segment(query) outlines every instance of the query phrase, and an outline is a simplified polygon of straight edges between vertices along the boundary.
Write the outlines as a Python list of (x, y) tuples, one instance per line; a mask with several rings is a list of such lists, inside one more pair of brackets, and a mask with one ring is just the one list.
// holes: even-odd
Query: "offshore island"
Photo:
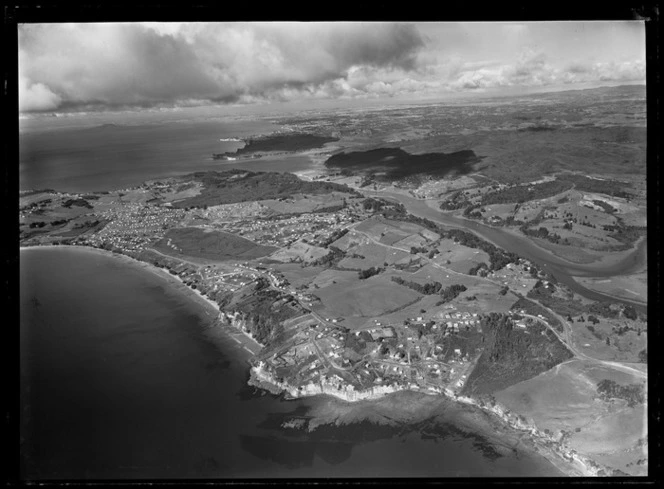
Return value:
[(152, 180), (126, 189), (75, 194), (47, 189), (20, 192), (20, 246), (70, 245), (92, 247), (127, 256), (160, 269), (196, 292), (218, 310), (218, 327), (237, 332), (251, 355), (249, 383), (287, 398), (326, 394), (350, 403), (368, 402), (403, 390), (444, 397), (481, 408), (527, 436), (538, 449), (570, 475), (642, 475), (647, 472), (647, 343), (645, 186), (639, 177), (606, 178), (598, 166), (595, 173), (575, 171), (573, 165), (520, 168), (521, 160), (502, 160), (498, 149), (488, 158), (488, 144), (501, 149), (518, 137), (523, 152), (548, 144), (553, 133), (569, 144), (590, 138), (601, 146), (603, 134), (619, 131), (625, 143), (614, 158), (639, 157), (642, 131), (635, 129), (557, 126), (516, 122), (513, 131), (493, 132), (481, 149), (472, 149), (472, 135), (442, 149), (432, 146), (437, 134), (414, 136), (386, 112), (369, 134), (361, 118), (346, 122), (330, 115), (313, 120), (284, 119), (283, 125), (291, 131), (252, 139), (238, 152), (212, 156), (224, 160), (323, 151), (310, 156), (318, 166), (306, 176), (232, 168)]

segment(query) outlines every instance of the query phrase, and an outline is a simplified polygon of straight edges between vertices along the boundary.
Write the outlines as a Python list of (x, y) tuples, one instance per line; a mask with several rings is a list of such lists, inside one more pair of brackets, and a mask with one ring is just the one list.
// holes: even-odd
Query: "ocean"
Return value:
[(150, 272), (119, 257), (81, 248), (22, 249), (20, 256), (21, 479), (26, 480), (65, 479), (145, 479), (355, 477), (556, 476), (563, 475), (546, 460), (515, 441), (516, 437), (496, 428), (495, 422), (470, 408), (442, 399), (435, 416), (414, 424), (402, 423), (397, 427), (358, 422), (342, 426), (324, 426), (312, 432), (282, 428), (283, 421), (344, 408), (341, 401), (320, 397), (288, 401), (248, 386), (248, 354), (219, 326), (214, 326), (213, 316), (176, 286), (173, 280)]
[(220, 170), (239, 168), (256, 171), (299, 172), (311, 168), (310, 158), (300, 156), (285, 156), (281, 158), (248, 160), (235, 162), (212, 159), (212, 154), (233, 151), (244, 146), (244, 142), (220, 141), (231, 138), (243, 139), (280, 130), (279, 126), (265, 119), (209, 118), (201, 120), (189, 117), (182, 118), (175, 115), (146, 118), (137, 114), (127, 114), (122, 117), (88, 118), (62, 121), (56, 117), (49, 125), (43, 120), (21, 120), (19, 135), (19, 190), (48, 188), (60, 191), (81, 192), (112, 190), (138, 185), (147, 180), (181, 175), (196, 171)]

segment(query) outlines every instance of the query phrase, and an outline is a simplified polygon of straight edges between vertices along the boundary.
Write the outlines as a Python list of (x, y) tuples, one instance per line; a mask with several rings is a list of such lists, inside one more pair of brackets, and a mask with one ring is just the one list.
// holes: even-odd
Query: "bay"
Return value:
[(340, 426), (326, 425), (311, 432), (282, 428), (283, 421), (341, 409), (340, 401), (325, 397), (287, 401), (247, 386), (248, 370), (247, 355), (213, 319), (214, 315), (191, 300), (170, 280), (115, 256), (77, 248), (55, 247), (20, 251), (21, 361), (21, 477), (26, 480), (63, 479), (143, 479), (357, 477), (549, 476), (562, 474), (546, 460), (523, 446), (511, 446), (515, 434), (497, 430), (494, 420), (442, 398), (435, 418), (415, 425), (404, 421), (393, 426), (379, 426), (364, 421)]
[(234, 138), (243, 139), (277, 131), (280, 127), (265, 120), (173, 120), (173, 118), (136, 122), (128, 116), (115, 123), (81, 126), (67, 126), (52, 128), (38, 126), (36, 130), (24, 130), (19, 136), (19, 190), (50, 189), (68, 192), (84, 192), (114, 190), (139, 185), (147, 180), (176, 176), (198, 171), (223, 170), (239, 168), (255, 171), (297, 172), (309, 169), (312, 164), (308, 158), (301, 156), (285, 156), (281, 158), (261, 159), (232, 162), (212, 159), (214, 153), (232, 152), (245, 145), (241, 142), (219, 140)]

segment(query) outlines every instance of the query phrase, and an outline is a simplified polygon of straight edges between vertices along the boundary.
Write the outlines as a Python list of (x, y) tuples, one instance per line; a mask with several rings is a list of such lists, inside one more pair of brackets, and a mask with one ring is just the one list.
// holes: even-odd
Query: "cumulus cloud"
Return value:
[(19, 106), (22, 111), (47, 111), (56, 109), (61, 104), (61, 98), (55, 94), (47, 87), (41, 83), (35, 83), (29, 84), (25, 77), (19, 77)]
[[(393, 24), (235, 23), (231, 24), (194, 24), (168, 28), (148, 24), (26, 25), (19, 30), (19, 72), (24, 83), (21, 87), (20, 107), (22, 111), (45, 110), (95, 104), (107, 106), (144, 105), (181, 102), (195, 99), (222, 102), (293, 97), (303, 90), (314, 93), (333, 80), (345, 79), (350, 69), (356, 66), (377, 67), (403, 72), (414, 68), (417, 52), (424, 42), (413, 25)], [(334, 92), (335, 84), (328, 85), (326, 89)]]
[[(544, 87), (557, 84), (645, 81), (645, 54), (636, 36), (629, 37), (633, 26), (615, 26), (609, 33), (593, 24), (583, 28), (584, 42), (569, 47), (568, 37), (576, 32), (566, 25), (487, 25), (378, 23), (280, 23), (203, 23), (77, 24), (19, 25), (19, 107), (22, 112), (105, 108), (190, 106), (209, 102), (251, 104), (306, 99), (435, 96), (450, 92), (497, 90), (507, 87)], [(632, 39), (632, 44), (615, 44), (604, 48), (606, 39)]]
[(497, 66), (479, 67), (469, 64), (457, 68), (457, 75), (450, 83), (450, 87), (455, 90), (465, 90), (492, 89), (504, 87), (541, 87), (553, 85), (593, 82), (645, 82), (645, 61), (640, 60), (617, 62), (574, 62), (562, 67), (558, 67), (551, 63), (544, 53), (527, 50), (521, 53), (513, 63), (508, 63)]

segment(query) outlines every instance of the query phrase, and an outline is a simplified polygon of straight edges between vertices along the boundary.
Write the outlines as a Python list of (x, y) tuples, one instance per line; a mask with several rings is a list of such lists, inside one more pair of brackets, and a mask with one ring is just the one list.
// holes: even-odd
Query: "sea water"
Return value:
[(285, 155), (278, 158), (229, 161), (212, 159), (214, 153), (232, 152), (244, 146), (244, 141), (227, 141), (231, 138), (243, 139), (273, 133), (281, 127), (265, 120), (199, 120), (167, 118), (144, 120), (128, 115), (116, 122), (93, 124), (97, 119), (87, 120), (87, 125), (36, 125), (24, 120), (19, 136), (19, 186), (21, 190), (50, 188), (58, 191), (79, 192), (114, 190), (139, 185), (147, 180), (176, 176), (198, 171), (223, 170), (238, 168), (254, 171), (299, 172), (311, 168), (311, 162), (307, 157)]
[(288, 401), (248, 386), (248, 355), (214, 320), (214, 313), (205, 310), (172, 281), (118, 257), (84, 249), (56, 247), (24, 250), (20, 252), (21, 472), (22, 479), (117, 479), (361, 477), (401, 477), (561, 475), (554, 467), (541, 457), (523, 450), (494, 450), (486, 426), (473, 431), (455, 429), (462, 408), (447, 400), (446, 422), (424, 437), (421, 426), (381, 427), (363, 423), (338, 427), (329, 425), (310, 433), (282, 428), (283, 421), (332, 401), (323, 397)]

